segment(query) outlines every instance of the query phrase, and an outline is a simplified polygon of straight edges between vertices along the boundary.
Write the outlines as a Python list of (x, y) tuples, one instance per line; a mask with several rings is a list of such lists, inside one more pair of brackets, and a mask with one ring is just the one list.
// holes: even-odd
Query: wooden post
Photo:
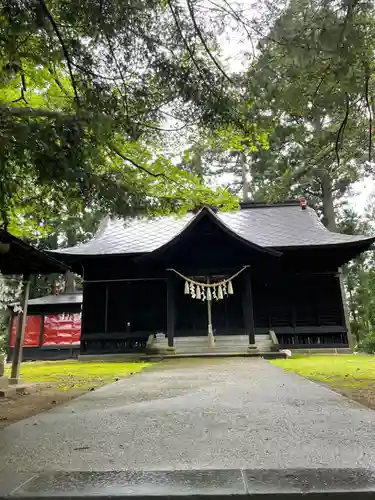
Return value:
[(249, 349), (253, 350), (257, 348), (255, 342), (255, 327), (254, 320), (253, 303), (252, 294), (251, 279), (250, 270), (248, 269), (243, 272), (244, 280), (244, 287), (242, 299), (243, 309), (244, 323), (245, 329), (249, 336)]
[[(215, 346), (215, 341), (213, 333), (212, 316), (212, 301), (208, 299), (207, 300), (207, 313), (208, 333), (208, 342), (209, 348), (214, 348)], [(209, 277), (207, 277), (207, 284), (211, 283), (210, 282)]]
[(342, 311), (343, 321), (345, 326), (347, 330), (347, 335), (349, 347), (352, 351), (354, 348), (354, 344), (350, 326), (350, 320), (349, 311), (347, 303), (346, 294), (343, 279), (342, 269), (340, 267), (338, 270), (338, 276), (341, 295)]
[(18, 318), (15, 343), (13, 354), (12, 364), (11, 371), (11, 377), (9, 380), (10, 384), (19, 384), (20, 365), (22, 361), (22, 354), (24, 339), (24, 334), (27, 316), (28, 300), (29, 296), (30, 284), (30, 275), (23, 275), (23, 286), (22, 295), (20, 303), (21, 311)]
[(173, 276), (168, 276), (167, 283), (167, 325), (168, 347), (169, 351), (174, 349), (175, 320), (175, 285)]

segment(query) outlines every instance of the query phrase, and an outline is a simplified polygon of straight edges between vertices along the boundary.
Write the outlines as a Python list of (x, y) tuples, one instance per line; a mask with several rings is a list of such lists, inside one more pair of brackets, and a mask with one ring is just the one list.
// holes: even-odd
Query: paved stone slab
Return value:
[(213, 360), (177, 360), (158, 365), (137, 375), (90, 393), (68, 404), (12, 425), (0, 431), (0, 478), (14, 472), (143, 470), (240, 469), (353, 468), (375, 468), (375, 412), (359, 405), (321, 386), (291, 373), (287, 373), (263, 360), (238, 358)]
[(20, 472), (15, 472), (7, 474), (0, 474), (0, 498), (4, 497), (10, 494), (19, 490), (29, 481), (36, 477), (36, 473)]
[(12, 491), (7, 498), (15, 499), (58, 498), (94, 498), (153, 498), (157, 497), (182, 499), (183, 498), (198, 497), (233, 498), (233, 496), (244, 498), (280, 498), (301, 497), (326, 498), (375, 498), (375, 475), (373, 471), (359, 469), (265, 470), (257, 469), (253, 470), (152, 471), (104, 472), (70, 472), (44, 473), (28, 480)]
[(104, 494), (113, 496), (120, 495), (152, 496), (171, 495), (193, 495), (202, 494), (206, 495), (223, 494), (244, 494), (246, 489), (241, 470), (214, 470), (212, 471), (163, 471), (99, 472), (82, 472), (43, 474), (38, 476), (16, 492), (17, 496), (38, 494), (48, 497), (66, 495), (84, 495), (88, 496)]

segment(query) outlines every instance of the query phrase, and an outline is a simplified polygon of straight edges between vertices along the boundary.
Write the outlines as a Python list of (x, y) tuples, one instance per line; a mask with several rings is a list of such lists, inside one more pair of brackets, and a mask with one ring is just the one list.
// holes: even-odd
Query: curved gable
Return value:
[(221, 252), (223, 252), (223, 247), (231, 245), (231, 253), (236, 252), (249, 256), (249, 252), (259, 254), (265, 257), (278, 257), (283, 254), (279, 251), (263, 247), (244, 238), (233, 230), (226, 224), (209, 208), (205, 207), (200, 210), (182, 229), (181, 231), (167, 242), (151, 252), (139, 258), (138, 260), (152, 259), (165, 257), (169, 259), (172, 255), (188, 253), (194, 253), (195, 249), (199, 247), (198, 251), (207, 252), (214, 252), (219, 250), (218, 245), (221, 247)]

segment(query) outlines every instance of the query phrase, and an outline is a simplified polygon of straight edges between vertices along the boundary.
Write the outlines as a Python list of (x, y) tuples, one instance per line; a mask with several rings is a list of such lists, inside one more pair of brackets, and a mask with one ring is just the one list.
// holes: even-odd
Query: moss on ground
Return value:
[[(114, 382), (119, 379), (135, 374), (139, 372), (151, 364), (142, 362), (129, 362), (85, 361), (70, 360), (66, 361), (24, 362), (21, 366), (21, 377), (24, 382), (35, 382), (54, 383), (59, 390), (81, 389), (84, 390)], [(10, 375), (10, 368), (6, 368), (6, 375)]]
[(358, 402), (371, 408), (375, 409), (375, 356), (371, 355), (313, 355), (311, 356), (299, 356), (281, 360), (272, 360), (273, 364), (279, 366), (288, 371), (294, 372), (300, 375), (310, 379), (324, 384), (346, 396)]
[(374, 386), (375, 382), (375, 356), (367, 355), (322, 355), (302, 356), (292, 357), (288, 359), (279, 359), (271, 361), (274, 365), (279, 366), (286, 370), (295, 372), (302, 376), (336, 387), (355, 388), (366, 388)]

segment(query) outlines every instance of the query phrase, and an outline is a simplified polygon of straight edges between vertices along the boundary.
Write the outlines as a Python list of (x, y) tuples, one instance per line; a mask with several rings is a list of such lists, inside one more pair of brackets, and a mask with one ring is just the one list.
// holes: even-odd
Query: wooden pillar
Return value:
[(41, 316), (41, 322), (39, 338), (39, 347), (40, 349), (43, 345), (44, 339), (44, 321), (45, 317), (43, 313)]
[(256, 348), (255, 341), (255, 326), (254, 322), (253, 301), (252, 294), (251, 277), (250, 270), (248, 269), (243, 272), (244, 280), (244, 285), (242, 301), (243, 307), (244, 325), (246, 331), (249, 336), (249, 345), (252, 349)]
[(15, 343), (13, 354), (12, 364), (11, 371), (11, 378), (9, 379), (9, 383), (14, 384), (19, 383), (20, 367), (22, 360), (22, 354), (24, 339), (24, 334), (27, 316), (28, 300), (29, 296), (30, 284), (30, 275), (23, 275), (23, 285), (22, 294), (20, 302), (21, 311), (18, 318)]
[(107, 333), (108, 329), (108, 294), (109, 296), (108, 288), (108, 284), (106, 284), (105, 287), (105, 317), (104, 332)]
[(13, 321), (15, 317), (14, 311), (12, 307), (8, 327), (8, 348), (10, 353), (12, 348), (11, 342), (12, 338), (12, 331)]
[(292, 298), (291, 311), (292, 327), (293, 333), (294, 335), (296, 331), (297, 319), (297, 313), (296, 306), (294, 298)]
[(347, 303), (346, 293), (344, 285), (343, 278), (342, 270), (340, 267), (338, 270), (338, 277), (340, 289), (341, 297), (342, 311), (343, 323), (347, 330), (347, 334), (348, 342), (350, 349), (354, 350), (354, 344), (350, 326), (350, 320), (349, 311)]
[(167, 283), (167, 326), (168, 348), (173, 350), (174, 346), (175, 321), (175, 284), (173, 276), (168, 276)]

